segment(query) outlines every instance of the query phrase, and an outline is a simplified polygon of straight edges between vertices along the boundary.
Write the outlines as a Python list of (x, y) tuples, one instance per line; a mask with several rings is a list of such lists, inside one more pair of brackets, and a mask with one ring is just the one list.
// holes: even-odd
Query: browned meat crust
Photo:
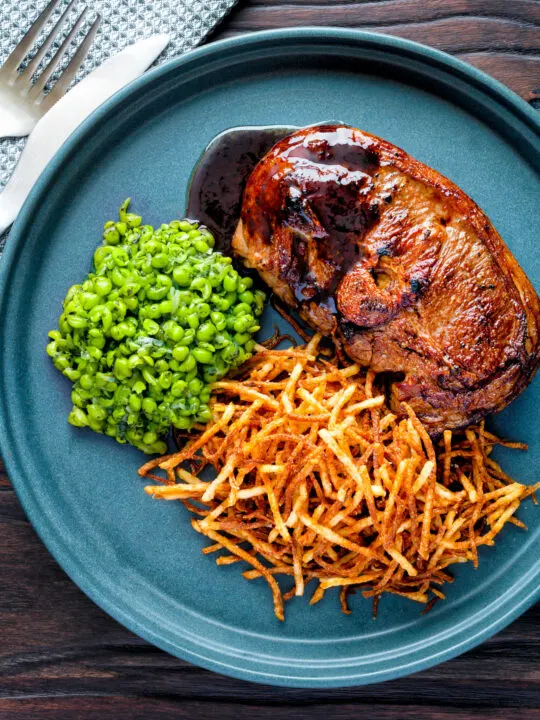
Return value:
[(391, 402), (396, 411), (405, 399), (433, 433), (465, 425), (506, 406), (529, 383), (540, 362), (539, 344), (540, 302), (535, 290), (485, 214), (470, 198), (453, 183), (392, 144), (354, 128), (328, 125), (298, 131), (278, 143), (257, 165), (246, 186), (241, 217), (232, 245), (248, 266), (254, 268), (281, 299), (298, 310), (313, 327), (336, 337), (353, 360), (391, 374)]

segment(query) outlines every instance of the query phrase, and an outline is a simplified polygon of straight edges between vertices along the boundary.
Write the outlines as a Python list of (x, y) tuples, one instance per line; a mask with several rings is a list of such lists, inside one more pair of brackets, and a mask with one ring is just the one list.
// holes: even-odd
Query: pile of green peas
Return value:
[(72, 286), (66, 295), (57, 330), (50, 331), (47, 351), (56, 367), (73, 383), (71, 398), (73, 406), (68, 419), (73, 426), (87, 427), (115, 438), (120, 443), (129, 443), (147, 453), (164, 453), (167, 448), (164, 438), (171, 426), (189, 431), (195, 423), (207, 423), (212, 417), (209, 402), (212, 383), (246, 360), (254, 350), (253, 334), (260, 328), (257, 321), (263, 311), (265, 294), (254, 289), (251, 278), (240, 276), (231, 263), (231, 259), (213, 250), (214, 238), (207, 229), (189, 220), (174, 221), (157, 228), (142, 224), (141, 216), (128, 212), (130, 199), (121, 205), (118, 222), (109, 221), (104, 225), (103, 243), (94, 253), (94, 269), (83, 283)]

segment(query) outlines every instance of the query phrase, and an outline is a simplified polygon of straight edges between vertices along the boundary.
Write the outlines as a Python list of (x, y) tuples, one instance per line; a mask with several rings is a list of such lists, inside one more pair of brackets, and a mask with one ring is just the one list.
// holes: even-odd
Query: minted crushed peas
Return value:
[(94, 269), (83, 283), (70, 287), (65, 299), (57, 330), (50, 331), (47, 351), (56, 367), (73, 383), (71, 398), (73, 407), (68, 419), (71, 424), (109, 435), (121, 443), (128, 442), (147, 453), (164, 453), (167, 447), (164, 438), (170, 426), (188, 430), (196, 423), (206, 423), (212, 418), (209, 406), (210, 384), (250, 357), (255, 345), (252, 335), (259, 329), (258, 319), (262, 313), (265, 297), (261, 291), (252, 289), (252, 279), (240, 276), (231, 264), (231, 259), (213, 251), (214, 239), (207, 229), (187, 220), (175, 221), (157, 228), (142, 224), (142, 218), (128, 211), (129, 199), (121, 205), (118, 222), (109, 221), (104, 226), (103, 243), (94, 253)]

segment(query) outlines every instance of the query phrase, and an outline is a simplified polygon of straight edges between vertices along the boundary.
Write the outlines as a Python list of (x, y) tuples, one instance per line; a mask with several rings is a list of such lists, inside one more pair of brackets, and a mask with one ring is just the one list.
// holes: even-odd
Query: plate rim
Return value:
[[(309, 677), (280, 674), (267, 670), (259, 671), (232, 664), (239, 653), (228, 652), (223, 646), (216, 648), (203, 645), (205, 638), (199, 638), (198, 648), (207, 652), (199, 653), (186, 647), (171, 643), (138, 620), (134, 608), (131, 614), (121, 607), (111, 593), (103, 593), (99, 587), (93, 586), (91, 574), (56, 536), (54, 530), (39, 513), (39, 501), (33, 498), (31, 483), (19, 469), (22, 465), (13, 451), (9, 439), (7, 403), (2, 395), (0, 399), (0, 448), (12, 485), (32, 525), (51, 554), (73, 581), (99, 606), (127, 628), (165, 651), (209, 669), (241, 679), (293, 687), (339, 687), (364, 684), (400, 677), (432, 666), (470, 649), (507, 625), (540, 597), (540, 568), (530, 568), (495, 614), (491, 605), (482, 612), (476, 614), (476, 624), (481, 623), (480, 629), (441, 651), (417, 658), (416, 649), (409, 661), (388, 669), (372, 673), (359, 672), (360, 666), (342, 666), (349, 674), (337, 675), (329, 662), (327, 677)], [(310, 40), (317, 44), (333, 43), (342, 47), (351, 44), (394, 51), (454, 73), (471, 85), (478, 87), (540, 136), (540, 115), (509, 88), (480, 70), (439, 50), (397, 37), (353, 29), (318, 27), (301, 27), (258, 32), (211, 43), (167, 62), (131, 82), (100, 106), (75, 130), (50, 161), (27, 198), (10, 234), (0, 265), (0, 319), (8, 298), (7, 290), (16, 265), (16, 257), (24, 242), (25, 228), (31, 222), (35, 209), (42, 201), (62, 164), (77, 148), (94, 126), (100, 123), (107, 114), (153, 81), (214, 58), (251, 46), (255, 49), (285, 41)]]

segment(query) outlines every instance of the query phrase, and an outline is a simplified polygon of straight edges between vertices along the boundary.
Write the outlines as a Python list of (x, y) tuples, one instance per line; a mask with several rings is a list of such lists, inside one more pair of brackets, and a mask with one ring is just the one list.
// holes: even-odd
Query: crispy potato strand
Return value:
[[(144, 491), (158, 499), (180, 500), (201, 518), (192, 522), (195, 529), (212, 541), (205, 554), (226, 550), (228, 554), (215, 557), (219, 566), (245, 560), (252, 568), (242, 574), (247, 580), (264, 577), (271, 589), (276, 617), (284, 619), (283, 601), (295, 595), (302, 595), (309, 580), (319, 583), (309, 603), (318, 603), (328, 588), (339, 587), (341, 610), (348, 613), (347, 595), (356, 585), (377, 602), (383, 593), (393, 593), (430, 606), (444, 595), (438, 587), (452, 580), (446, 568), (455, 563), (471, 561), (478, 566), (478, 546), (491, 544), (507, 522), (523, 526), (514, 516), (521, 501), (539, 489), (515, 482), (489, 457), (495, 444), (526, 450), (523, 444), (500, 440), (481, 425), (469, 427), (464, 433), (445, 432), (439, 444), (434, 443), (410, 406), (403, 405), (401, 418), (389, 410), (375, 374), (356, 365), (341, 367), (318, 356), (320, 336), (316, 334), (305, 346), (282, 350), (263, 348), (235, 373), (235, 379), (214, 383), (212, 405), (213, 419), (200, 436), (191, 438), (180, 452), (148, 462), (138, 474), (165, 484), (147, 486)], [(289, 576), (294, 583), (292, 589), (282, 591), (273, 575)], [(200, 473), (208, 465), (214, 466), (215, 479), (203, 480)], [(150, 471), (162, 470), (162, 477)]]

